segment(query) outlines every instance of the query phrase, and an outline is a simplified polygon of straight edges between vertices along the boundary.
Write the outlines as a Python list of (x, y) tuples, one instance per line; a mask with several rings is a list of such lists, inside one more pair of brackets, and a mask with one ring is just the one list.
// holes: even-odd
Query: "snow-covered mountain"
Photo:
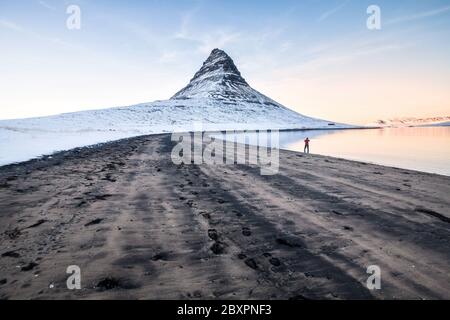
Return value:
[(407, 127), (430, 126), (450, 126), (450, 116), (445, 117), (440, 117), (420, 118), (408, 117), (402, 118), (398, 118), (383, 120), (379, 120), (369, 125), (369, 126), (390, 127)]
[(57, 151), (135, 136), (168, 132), (184, 132), (202, 129), (207, 131), (226, 130), (285, 129), (304, 129), (345, 128), (350, 126), (304, 116), (289, 109), (251, 88), (242, 76), (231, 58), (222, 50), (214, 49), (189, 84), (170, 99), (125, 107), (69, 113), (46, 117), (0, 121), (0, 165), (28, 159)]
[(434, 126), (443, 127), (450, 126), (450, 121), (446, 122), (442, 122), (433, 124), (430, 126)]

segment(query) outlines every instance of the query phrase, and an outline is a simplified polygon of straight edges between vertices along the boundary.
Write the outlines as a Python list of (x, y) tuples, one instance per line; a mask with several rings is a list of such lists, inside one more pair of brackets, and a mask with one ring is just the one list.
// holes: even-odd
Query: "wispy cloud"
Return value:
[(197, 50), (202, 53), (209, 53), (214, 48), (223, 48), (228, 44), (236, 41), (240, 39), (240, 33), (228, 28), (222, 27), (218, 27), (210, 31), (206, 32), (203, 29), (201, 33), (197, 33), (193, 31), (192, 22), (195, 21), (195, 16), (201, 8), (199, 2), (199, 5), (188, 11), (182, 14), (179, 30), (174, 34), (173, 38), (179, 40), (191, 41), (192, 42), (197, 43)]
[(42, 0), (39, 0), (38, 3), (40, 5), (46, 8), (47, 9), (55, 11), (56, 9), (55, 7)]
[(439, 8), (436, 9), (418, 13), (413, 14), (396, 18), (392, 19), (385, 23), (385, 25), (390, 25), (398, 23), (405, 22), (422, 19), (427, 18), (438, 15), (443, 14), (450, 11), (450, 6), (447, 6)]
[(73, 49), (82, 49), (82, 47), (69, 43), (59, 38), (55, 37), (50, 37), (36, 32), (28, 29), (16, 23), (9, 20), (0, 19), (0, 27), (6, 28), (15, 32), (18, 32), (26, 36), (31, 37), (36, 39), (50, 42), (61, 46), (66, 48)]
[(175, 51), (167, 51), (163, 52), (158, 60), (158, 62), (163, 63), (171, 63), (177, 60), (178, 56), (178, 53)]
[(240, 37), (240, 33), (231, 31), (218, 30), (212, 33), (206, 35), (199, 40), (200, 44), (198, 50), (203, 53), (209, 53), (212, 49), (217, 48), (224, 48), (230, 43), (238, 41)]
[(189, 30), (191, 22), (192, 21), (194, 16), (199, 9), (199, 5), (190, 10), (185, 12), (181, 15), (181, 20), (179, 30), (174, 34), (175, 38), (184, 39), (189, 39)]
[(328, 19), (328, 18), (336, 13), (343, 8), (348, 4), (350, 0), (347, 0), (345, 1), (336, 7), (333, 8), (325, 12), (319, 17), (318, 22), (324, 21), (324, 20)]
[(398, 35), (382, 35), (372, 38), (365, 37), (364, 34), (354, 33), (333, 43), (329, 43), (317, 44), (310, 47), (305, 47), (303, 53), (297, 56), (294, 64), (287, 66), (283, 65), (276, 68), (272, 77), (274, 79), (294, 80), (303, 79), (316, 79), (326, 77), (331, 68), (343, 68), (351, 70), (353, 64), (371, 60), (371, 56), (378, 56), (390, 53), (401, 52), (408, 48), (413, 48), (416, 44), (406, 40), (398, 42)]
[(148, 27), (135, 22), (124, 21), (121, 26), (129, 32), (133, 34), (135, 36), (149, 44), (156, 45), (158, 44), (161, 37), (156, 34), (152, 29)]
[(0, 25), (1, 27), (15, 31), (22, 32), (23, 30), (23, 28), (13, 22), (7, 20), (1, 19), (0, 20)]

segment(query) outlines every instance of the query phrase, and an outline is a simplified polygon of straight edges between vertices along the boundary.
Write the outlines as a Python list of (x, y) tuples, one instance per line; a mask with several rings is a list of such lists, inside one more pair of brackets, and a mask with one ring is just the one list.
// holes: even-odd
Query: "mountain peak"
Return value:
[(240, 80), (245, 82), (236, 66), (230, 56), (224, 51), (216, 48), (212, 51), (207, 59), (203, 64), (200, 70), (196, 73), (191, 81), (194, 81), (200, 79), (204, 79), (211, 76), (222, 76), (225, 78), (230, 75), (234, 76)]
[(212, 50), (207, 60), (209, 60), (210, 58), (219, 57), (223, 57), (221, 58), (232, 60), (228, 54), (224, 51), (218, 48), (216, 48)]
[(238, 89), (238, 87), (249, 87), (231, 58), (225, 51), (215, 48), (210, 54), (203, 64), (199, 71), (193, 77), (188, 85), (172, 97), (172, 99), (185, 99), (202, 96), (203, 97), (207, 96), (213, 98), (224, 97), (232, 91)]

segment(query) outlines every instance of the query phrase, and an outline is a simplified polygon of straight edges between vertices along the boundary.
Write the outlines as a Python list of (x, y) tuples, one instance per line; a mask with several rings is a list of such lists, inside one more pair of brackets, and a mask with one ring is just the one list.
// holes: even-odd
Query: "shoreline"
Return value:
[[(63, 147), (62, 149), (51, 152), (42, 152), (39, 154), (34, 153), (34, 156), (29, 155), (24, 159), (20, 161), (12, 162), (6, 162), (5, 164), (1, 164), (0, 168), (6, 166), (24, 163), (33, 160), (47, 157), (51, 156), (60, 152), (64, 152), (77, 149), (89, 147), (98, 147), (106, 143), (108, 143), (141, 137), (151, 136), (155, 136), (167, 134), (171, 134), (171, 132), (160, 132), (162, 133), (142, 134), (130, 137), (114, 138), (111, 140), (107, 140), (103, 142), (97, 142), (83, 145), (79, 146)], [(353, 126), (355, 127), (343, 128), (323, 128), (291, 129), (275, 129), (280, 132), (313, 131), (321, 131), (344, 130), (354, 130), (377, 129), (373, 127), (361, 127)], [(204, 131), (204, 133), (213, 133), (224, 132), (222, 129), (217, 131)], [(238, 133), (246, 132), (243, 130), (233, 130), (233, 132)], [(75, 134), (78, 132), (66, 132), (63, 134)], [(249, 132), (253, 132), (258, 130), (248, 130)], [(181, 134), (184, 132), (176, 132), (175, 133)], [(6, 128), (2, 128), (6, 130), (11, 130)], [(271, 129), (263, 129), (267, 131)], [(23, 149), (21, 152), (23, 153)]]
[[(173, 133), (158, 133), (156, 134), (148, 134), (118, 139), (110, 141), (102, 142), (90, 145), (72, 148), (67, 150), (56, 151), (50, 154), (46, 154), (23, 161), (0, 165), (0, 171), (19, 166), (24, 166), (36, 164), (40, 162), (48, 160), (54, 157), (57, 157), (63, 154), (69, 154), (72, 152), (78, 152), (79, 150), (100, 148), (109, 144), (120, 143), (131, 140), (140, 138), (164, 136), (169, 135)], [(314, 156), (319, 156), (328, 157), (334, 159), (362, 163), (394, 169), (411, 171), (422, 174), (437, 175), (439, 176), (450, 177), (449, 175), (427, 171), (422, 171), (415, 169), (404, 168), (391, 165), (386, 165), (374, 162), (340, 157), (336, 156), (311, 153)], [(338, 131), (351, 130), (365, 130), (388, 129), (383, 127), (358, 127), (354, 128), (335, 128), (325, 129), (327, 128), (319, 129), (292, 129), (278, 130), (281, 132), (314, 131), (327, 131), (334, 130)], [(208, 131), (203, 134), (215, 134), (224, 132), (226, 131)], [(296, 151), (280, 148), (279, 151), (288, 151), (303, 154), (301, 151)], [(247, 131), (235, 130), (234, 133), (242, 133)], [(257, 131), (255, 129), (249, 132)], [(187, 134), (185, 133), (180, 133), (181, 134)]]
[[(280, 149), (280, 173), (274, 176), (261, 176), (257, 167), (241, 165), (174, 165), (169, 159), (173, 144), (168, 133), (130, 138), (64, 151), (25, 162), (0, 167), (0, 256), (0, 299), (326, 299), (449, 299), (450, 231), (448, 227), (450, 216), (450, 177), (317, 155), (306, 155)], [(66, 267), (78, 264), (82, 273), (82, 290), (69, 291), (66, 287)], [(370, 291), (365, 285), (369, 265), (379, 265), (382, 271), (382, 290)]]

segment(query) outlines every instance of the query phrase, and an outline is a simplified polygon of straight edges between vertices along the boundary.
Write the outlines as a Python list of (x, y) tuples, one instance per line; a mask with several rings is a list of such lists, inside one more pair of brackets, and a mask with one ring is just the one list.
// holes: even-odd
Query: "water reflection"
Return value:
[(324, 155), (397, 167), (439, 174), (450, 175), (450, 127), (422, 127), (418, 128), (400, 128), (357, 130), (320, 130), (280, 132), (280, 148), (294, 151), (303, 152), (305, 138), (309, 136), (311, 153)]
[[(313, 133), (310, 144), (311, 152), (324, 155), (369, 162), (421, 171), (450, 175), (450, 127), (428, 127), (426, 128), (400, 128), (365, 130), (347, 130), (319, 133)], [(303, 140), (311, 133), (305, 132), (293, 132), (289, 134), (289, 138), (281, 142), (281, 148), (296, 151), (303, 151)]]

